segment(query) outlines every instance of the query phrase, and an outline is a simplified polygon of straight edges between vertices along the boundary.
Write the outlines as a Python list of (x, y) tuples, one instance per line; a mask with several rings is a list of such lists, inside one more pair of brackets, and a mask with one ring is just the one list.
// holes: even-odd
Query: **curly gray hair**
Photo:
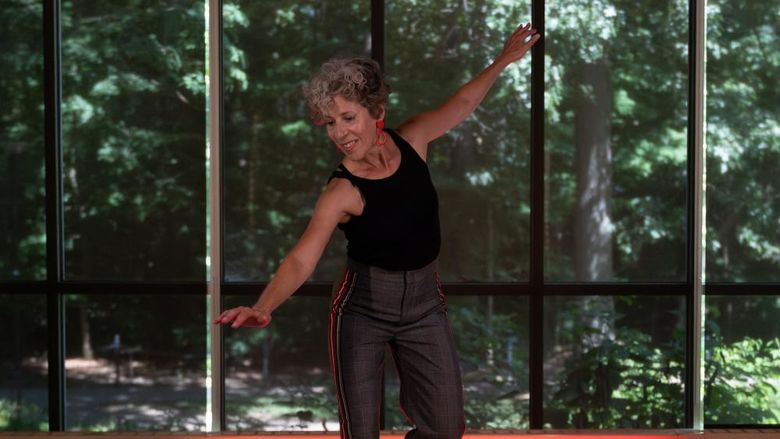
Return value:
[(324, 123), (324, 115), (332, 104), (335, 96), (341, 95), (346, 99), (360, 104), (368, 110), (372, 117), (377, 118), (381, 115), (382, 108), (386, 103), (391, 88), (385, 83), (380, 66), (376, 61), (365, 58), (342, 59), (334, 58), (323, 64), (320, 69), (303, 88), (303, 92), (308, 104), (312, 120), (317, 124)]

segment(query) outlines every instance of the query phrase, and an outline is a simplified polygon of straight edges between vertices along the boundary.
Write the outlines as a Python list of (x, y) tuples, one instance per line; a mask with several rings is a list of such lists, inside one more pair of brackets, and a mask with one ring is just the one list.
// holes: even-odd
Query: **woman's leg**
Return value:
[(446, 313), (442, 308), (403, 328), (401, 328), (390, 343), (401, 383), (401, 405), (405, 414), (415, 428), (406, 434), (406, 439), (450, 439), (461, 438), (465, 430), (461, 373), (452, 335)]
[(356, 275), (348, 270), (340, 288), (335, 292), (329, 322), (329, 349), (338, 405), (341, 439), (379, 439), (379, 431), (381, 394), (385, 346), (390, 336), (389, 331), (383, 327), (383, 323), (362, 315), (343, 310), (354, 289)]

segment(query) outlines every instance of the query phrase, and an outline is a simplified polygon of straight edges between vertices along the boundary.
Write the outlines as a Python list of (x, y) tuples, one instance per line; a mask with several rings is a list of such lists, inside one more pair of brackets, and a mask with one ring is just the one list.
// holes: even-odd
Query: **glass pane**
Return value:
[(0, 136), (0, 228), (3, 232), (0, 236), (0, 280), (41, 280), (46, 278), (45, 245), (45, 198), (43, 92), (42, 2), (35, 0), (20, 0), (9, 4), (5, 2), (0, 10), (0, 28), (4, 31), (0, 46)]
[[(295, 3), (278, 1), (226, 0), (224, 6), (224, 172), (225, 235), (224, 239), (225, 279), (229, 281), (265, 281), (271, 276), (280, 261), (296, 242), (309, 220), (317, 198), (341, 158), (332, 147), (324, 129), (310, 123), (301, 87), (324, 61), (332, 57), (368, 56), (370, 51), (370, 1), (331, 0)], [(345, 261), (346, 243), (338, 229), (311, 279), (333, 281)]]
[(704, 387), (704, 423), (709, 424), (780, 424), (780, 296), (706, 296)]
[(155, 1), (107, 2), (95, 0), (67, 0), (62, 2), (62, 128), (64, 187), (64, 247), (65, 277), (70, 280), (204, 280), (206, 244), (205, 41), (204, 1)]
[(780, 93), (777, 86), (780, 68), (780, 2), (743, 0), (707, 0), (707, 74), (706, 141), (707, 145), (706, 274), (707, 282), (780, 282), (780, 178)]
[[(293, 296), (273, 313), (273, 322), (265, 329), (245, 328), (234, 330), (225, 326), (224, 350), (225, 354), (225, 404), (227, 429), (232, 431), (243, 430), (268, 431), (339, 431), (339, 425), (336, 400), (328, 351), (328, 329), (329, 297)], [(226, 297), (225, 308), (253, 304), (256, 297)]]
[(561, 428), (684, 428), (685, 298), (669, 296), (586, 296), (582, 297), (547, 297), (544, 304), (544, 423), (546, 427)]
[[(458, 352), (463, 376), (464, 399), (467, 429), (527, 429), (529, 425), (529, 380), (528, 297), (484, 296), (451, 296), (447, 298), (448, 313)], [(400, 381), (389, 350), (385, 360), (386, 387), (385, 394), (385, 426), (389, 429), (408, 430), (404, 415), (399, 409), (400, 402), (399, 397)]]
[(607, 282), (638, 281), (685, 281), (688, 95), (688, 0), (662, 0), (654, 2), (618, 2), (611, 0), (563, 0), (546, 3), (545, 130), (545, 278), (552, 281)]
[(205, 297), (196, 295), (108, 295), (66, 295), (66, 393), (65, 410), (68, 430), (85, 431), (121, 431), (144, 430), (175, 431), (202, 431), (206, 424), (206, 334), (207, 322)]
[(48, 431), (48, 345), (46, 313), (46, 296), (41, 294), (31, 295), (22, 295), (0, 294), (0, 431)]
[[(480, 107), (459, 126), (431, 144), (428, 162), (440, 199), (442, 237), (441, 263), (442, 278), (447, 281), (527, 281), (529, 264), (530, 178), (530, 54), (503, 72)], [(490, 64), (503, 46), (505, 40), (522, 21), (530, 20), (530, 1), (513, 2), (489, 1), (462, 7), (431, 0), (419, 1), (386, 1), (386, 68), (392, 91), (388, 111), (388, 125), (394, 127), (413, 115), (436, 108), (465, 83)]]

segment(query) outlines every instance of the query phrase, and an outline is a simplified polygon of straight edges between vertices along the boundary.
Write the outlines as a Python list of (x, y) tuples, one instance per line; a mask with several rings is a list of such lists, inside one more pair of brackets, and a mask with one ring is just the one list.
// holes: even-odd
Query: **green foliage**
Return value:
[(10, 400), (4, 399), (0, 399), (0, 431), (48, 431), (48, 422), (46, 414), (46, 410), (42, 410), (38, 405), (25, 403), (19, 404)]
[[(174, 6), (142, 0), (134, 0), (115, 4), (99, 2), (62, 2), (62, 131), (64, 187), (65, 276), (70, 279), (113, 280), (205, 280), (206, 159), (205, 154), (205, 26), (203, 1)], [(176, 257), (171, 257), (171, 249), (176, 249)]]
[[(594, 238), (577, 236), (576, 223), (594, 212), (577, 212), (583, 196), (592, 196), (594, 182), (578, 183), (578, 178), (593, 178), (588, 166), (596, 167), (604, 176), (606, 186), (598, 199), (612, 227), (597, 230), (608, 239), (612, 250), (605, 279), (611, 281), (684, 280), (685, 213), (687, 168), (686, 163), (687, 78), (688, 2), (679, 0), (656, 2), (651, 9), (642, 2), (570, 0), (550, 3), (546, 8), (545, 125), (546, 198), (545, 221), (547, 229), (545, 274), (548, 279), (559, 281), (579, 280), (575, 271), (578, 261), (590, 261), (598, 251), (576, 242), (588, 242)], [(602, 160), (589, 164), (581, 159), (582, 149), (594, 144), (605, 145), (609, 152)], [(586, 103), (605, 113), (600, 132), (597, 127), (576, 122), (593, 110)], [(592, 80), (601, 80), (605, 86), (597, 91), (592, 86)]]
[[(312, 3), (302, 3), (293, 1), (263, 2), (242, 0), (225, 2), (224, 44), (225, 48), (224, 149), (226, 171), (224, 175), (226, 214), (225, 257), (227, 262), (225, 276), (230, 281), (267, 280), (297, 240), (308, 222), (317, 197), (338, 160), (323, 130), (309, 123), (301, 89), (302, 85), (322, 62), (336, 55), (368, 55), (366, 44), (370, 35), (368, 3), (341, 0)], [(339, 236), (328, 248), (312, 279), (332, 281), (344, 262), (344, 240)]]
[(684, 397), (681, 384), (684, 378), (683, 348), (678, 344), (654, 347), (650, 337), (638, 330), (623, 329), (616, 340), (605, 339), (598, 346), (586, 351), (575, 361), (568, 362), (559, 385), (560, 389), (553, 394), (548, 405), (551, 419), (565, 418), (565, 425), (578, 428), (673, 428), (683, 425), (683, 407)]
[(715, 424), (776, 424), (780, 422), (780, 338), (765, 340), (748, 337), (730, 344), (724, 344), (716, 333), (709, 337), (705, 357), (705, 393), (704, 398), (705, 422)]
[(708, 281), (737, 282), (747, 281), (776, 282), (780, 261), (780, 228), (777, 221), (780, 216), (780, 188), (777, 177), (777, 168), (780, 161), (780, 94), (776, 85), (780, 70), (780, 38), (777, 13), (780, 1), (768, 0), (763, 2), (714, 0), (708, 2), (707, 15), (707, 185), (706, 275)]
[(42, 3), (34, 0), (19, 0), (10, 5), (6, 3), (0, 9), (0, 25), (4, 34), (0, 61), (0, 147), (0, 228), (3, 232), (0, 236), (0, 279), (23, 280), (42, 280), (46, 278), (45, 247), (45, 211), (43, 101), (43, 56), (41, 32), (42, 14)]
[(580, 297), (551, 299), (544, 305), (550, 333), (545, 336), (556, 343), (545, 343), (545, 375), (548, 385), (545, 389), (545, 424), (557, 428), (680, 428), (684, 421), (684, 334), (681, 315), (682, 299), (673, 297), (618, 296), (614, 297)]
[(458, 298), (450, 298), (450, 318), (457, 345), (463, 373), (464, 397), (467, 424), (471, 428), (526, 428), (528, 424), (528, 381), (527, 318), (528, 306), (527, 301), (516, 298), (497, 297), (491, 298)]
[(777, 315), (780, 310), (780, 298), (769, 295), (757, 296), (741, 295), (737, 296), (707, 296), (706, 300), (704, 378), (704, 400), (705, 422), (715, 424), (767, 423), (774, 424), (780, 422), (780, 346), (778, 338), (780, 331), (780, 320)]

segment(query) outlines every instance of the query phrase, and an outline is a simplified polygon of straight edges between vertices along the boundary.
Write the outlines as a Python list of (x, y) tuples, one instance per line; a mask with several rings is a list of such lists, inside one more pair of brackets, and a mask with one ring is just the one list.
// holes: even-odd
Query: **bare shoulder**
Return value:
[(348, 180), (344, 178), (333, 178), (326, 186), (319, 198), (318, 203), (318, 207), (326, 210), (333, 211), (342, 215), (359, 215), (362, 213), (363, 203), (362, 197), (359, 190)]

